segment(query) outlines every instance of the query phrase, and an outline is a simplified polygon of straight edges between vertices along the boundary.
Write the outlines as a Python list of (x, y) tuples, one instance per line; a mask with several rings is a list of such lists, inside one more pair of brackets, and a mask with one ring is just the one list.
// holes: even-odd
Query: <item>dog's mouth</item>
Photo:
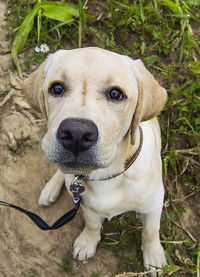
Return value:
[(94, 152), (96, 151), (90, 151), (81, 152), (78, 156), (74, 156), (70, 151), (67, 151), (58, 147), (57, 146), (56, 151), (45, 151), (46, 155), (50, 162), (57, 164), (61, 171), (66, 174), (81, 175), (85, 175), (90, 173), (93, 171), (104, 167), (104, 165), (98, 157), (98, 155)]
[(103, 167), (102, 166), (102, 165), (95, 163), (97, 164), (91, 163), (83, 163), (75, 161), (71, 161), (69, 162), (59, 162), (58, 165), (61, 171), (66, 174), (81, 175), (87, 175), (93, 171), (98, 169)]

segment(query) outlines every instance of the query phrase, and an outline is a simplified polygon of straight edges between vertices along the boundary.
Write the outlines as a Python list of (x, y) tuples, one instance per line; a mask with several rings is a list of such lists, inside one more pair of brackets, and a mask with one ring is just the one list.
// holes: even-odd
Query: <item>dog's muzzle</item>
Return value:
[(90, 120), (85, 119), (73, 118), (68, 118), (64, 120), (63, 120), (58, 128), (57, 134), (57, 138), (59, 142), (64, 148), (64, 149), (73, 153), (74, 157), (77, 157), (81, 152), (86, 151), (90, 148), (97, 143), (98, 137), (98, 129), (94, 122)]

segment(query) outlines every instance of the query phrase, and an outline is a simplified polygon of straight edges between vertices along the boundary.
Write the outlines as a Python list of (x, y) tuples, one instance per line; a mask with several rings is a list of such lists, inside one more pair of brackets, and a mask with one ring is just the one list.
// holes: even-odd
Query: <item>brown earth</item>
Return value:
[[(41, 190), (47, 181), (49, 180), (56, 170), (54, 166), (48, 163), (41, 150), (40, 144), (42, 136), (45, 131), (45, 120), (40, 118), (35, 113), (24, 100), (21, 88), (21, 82), (15, 73), (11, 72), (10, 42), (6, 24), (7, 5), (5, 1), (0, 0), (0, 112), (1, 116), (0, 125), (0, 199), (9, 202), (20, 205), (41, 215), (49, 224), (54, 222), (58, 217), (72, 207), (72, 202), (65, 189), (57, 202), (50, 207), (44, 208), (38, 206), (38, 199)], [(117, 259), (112, 256), (111, 253), (102, 249), (98, 249), (96, 256), (86, 263), (73, 262), (74, 268), (73, 273), (66, 273), (61, 270), (62, 259), (65, 254), (71, 256), (73, 241), (80, 232), (83, 226), (82, 212), (80, 212), (73, 222), (62, 228), (56, 231), (41, 231), (25, 216), (12, 209), (0, 207), (0, 277), (37, 276), (45, 277), (48, 276), (76, 276), (85, 277), (91, 276), (93, 272), (98, 272), (103, 276), (111, 276), (117, 269)], [(3, 93), (9, 91), (7, 95)], [(32, 274), (35, 270), (36, 274)]]

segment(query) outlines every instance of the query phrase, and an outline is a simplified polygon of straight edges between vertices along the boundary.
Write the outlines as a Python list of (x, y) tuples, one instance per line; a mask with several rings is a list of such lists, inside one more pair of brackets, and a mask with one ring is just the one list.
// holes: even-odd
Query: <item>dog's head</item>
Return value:
[(91, 47), (87, 48), (71, 50), (60, 50), (55, 53), (50, 55), (46, 60), (24, 83), (24, 90), (27, 97), (34, 108), (46, 114), (48, 121), (48, 130), (43, 139), (42, 144), (43, 149), (50, 161), (57, 163), (65, 173), (82, 174), (100, 168), (105, 168), (112, 164), (116, 156), (121, 143), (126, 138), (130, 143), (134, 144), (135, 138), (135, 131), (141, 121), (149, 120), (158, 114), (161, 110), (166, 101), (167, 97), (166, 92), (153, 77), (140, 60), (133, 60), (125, 56), (121, 55), (105, 50)]

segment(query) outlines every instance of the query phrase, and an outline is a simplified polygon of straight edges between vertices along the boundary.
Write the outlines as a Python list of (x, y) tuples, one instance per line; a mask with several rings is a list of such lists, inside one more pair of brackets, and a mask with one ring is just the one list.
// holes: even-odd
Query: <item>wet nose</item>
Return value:
[(98, 138), (98, 129), (94, 122), (90, 120), (84, 119), (73, 118), (70, 118), (63, 120), (60, 125), (57, 132), (57, 138), (62, 145), (65, 149), (70, 151), (71, 152), (76, 156), (81, 152), (88, 150), (89, 148), (97, 142)]

